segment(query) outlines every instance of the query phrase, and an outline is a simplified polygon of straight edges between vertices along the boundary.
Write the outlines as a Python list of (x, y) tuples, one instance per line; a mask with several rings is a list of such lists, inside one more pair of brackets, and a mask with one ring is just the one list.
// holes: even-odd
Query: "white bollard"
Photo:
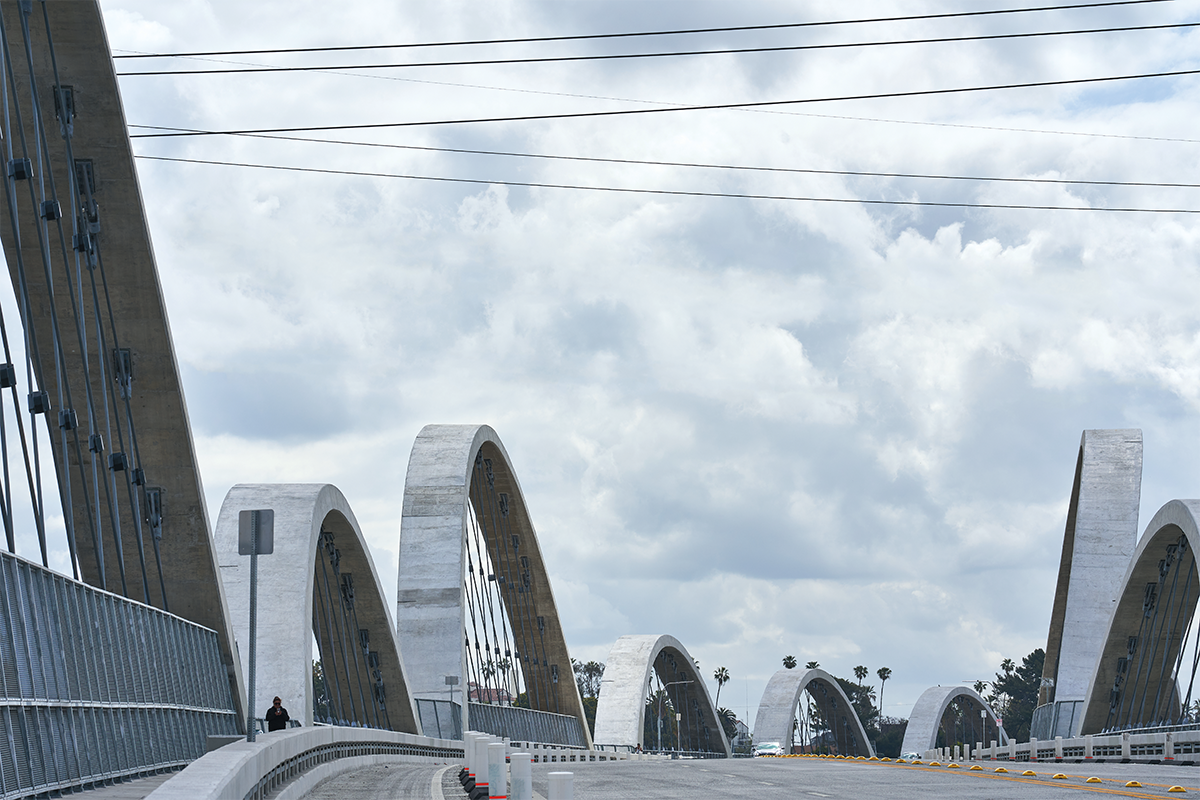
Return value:
[(507, 746), (501, 742), (490, 742), (487, 747), (487, 770), (488, 794), (489, 800), (507, 800), (507, 771), (506, 758)]
[(569, 772), (550, 772), (548, 775), (548, 796), (547, 800), (573, 800), (573, 773)]
[(510, 760), (510, 789), (509, 800), (533, 800), (531, 761), (531, 753), (512, 753)]
[(464, 765), (470, 777), (474, 777), (475, 773), (474, 766), (474, 740), (477, 734), (473, 732), (464, 732)]
[(490, 738), (486, 734), (481, 734), (476, 737), (474, 745), (475, 783), (476, 787), (484, 790), (485, 795), (488, 788), (487, 746)]

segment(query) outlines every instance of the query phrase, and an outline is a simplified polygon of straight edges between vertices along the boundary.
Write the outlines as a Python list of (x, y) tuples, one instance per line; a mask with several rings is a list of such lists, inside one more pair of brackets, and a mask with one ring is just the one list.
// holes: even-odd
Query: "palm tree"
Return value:
[(787, 655), (783, 657), (782, 663), (784, 667), (788, 669), (794, 669), (797, 665), (797, 661), (794, 655)]
[(718, 689), (714, 706), (719, 708), (719, 695), (722, 688), (730, 679), (730, 675), (726, 667), (721, 666), (714, 672), (713, 676), (718, 684)]
[(860, 665), (853, 668), (857, 679), (861, 685), (864, 678), (869, 674), (869, 670), (864, 666)]
[(881, 681), (881, 685), (879, 695), (879, 709), (881, 720), (884, 715), (884, 707), (883, 702), (885, 682), (891, 677), (891, 669), (886, 667), (882, 667), (877, 670), (877, 675)]
[(813, 660), (805, 663), (805, 669), (816, 669), (820, 666), (818, 661)]

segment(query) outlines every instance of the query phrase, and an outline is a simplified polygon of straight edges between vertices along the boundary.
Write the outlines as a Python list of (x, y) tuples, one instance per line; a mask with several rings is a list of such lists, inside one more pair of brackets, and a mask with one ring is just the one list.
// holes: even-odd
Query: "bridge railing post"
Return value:
[(1131, 759), (1131, 747), (1130, 732), (1123, 732), (1121, 735), (1121, 755), (1122, 759), (1127, 761)]
[(1084, 741), (1084, 759), (1089, 760), (1093, 759), (1093, 744), (1092, 735), (1086, 735), (1083, 737)]
[(1061, 761), (1063, 757), (1063, 736), (1055, 736), (1055, 757), (1056, 761)]
[(997, 740), (991, 740), (989, 749), (988, 753), (991, 761), (997, 760), (997, 756), (998, 744)]

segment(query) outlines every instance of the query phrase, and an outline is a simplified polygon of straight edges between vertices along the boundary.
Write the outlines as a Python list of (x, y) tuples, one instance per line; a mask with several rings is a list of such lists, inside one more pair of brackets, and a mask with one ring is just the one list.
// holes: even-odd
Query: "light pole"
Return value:
[[(661, 732), (662, 722), (662, 708), (663, 696), (669, 686), (680, 684), (686, 684), (693, 683), (693, 680), (685, 680), (666, 683), (661, 686), (659, 697), (659, 706), (657, 716), (657, 751), (662, 752)], [(678, 722), (677, 724), (677, 739), (678, 737)]]

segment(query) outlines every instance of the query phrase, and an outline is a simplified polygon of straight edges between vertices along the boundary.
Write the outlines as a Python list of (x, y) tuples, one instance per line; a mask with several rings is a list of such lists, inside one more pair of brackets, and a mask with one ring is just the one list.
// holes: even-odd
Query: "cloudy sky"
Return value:
[[(765, 681), (788, 653), (848, 676), (855, 665), (892, 668), (885, 713), (904, 717), (925, 687), (991, 677), (1000, 662), (1044, 645), (1073, 469), (1082, 429), (1137, 426), (1146, 436), (1142, 524), (1166, 501), (1200, 493), (1196, 454), (1200, 400), (1200, 214), (1111, 212), (1101, 208), (1200, 209), (1197, 189), (848, 175), (843, 172), (1199, 184), (1196, 77), (642, 115), (324, 131), (299, 136), (404, 146), (776, 168), (758, 171), (541, 159), (226, 136), (134, 140), (142, 156), (491, 181), (789, 197), (968, 204), (949, 207), (642, 194), (415, 180), (141, 160), (139, 168), (212, 516), (235, 482), (331, 481), (350, 498), (393, 598), (403, 479), (413, 438), (426, 423), (489, 423), (501, 434), (520, 476), (548, 563), (572, 655), (603, 660), (618, 635), (662, 632), (678, 636), (707, 672), (724, 664), (734, 677), (720, 701), (751, 720)], [(1018, 39), (621, 60), (356, 70), (354, 65), (783, 46), (1169, 24), (1199, 19), (1200, 2), (1181, 0), (1111, 8), (632, 39), (118, 62), (120, 70), (326, 65), (331, 71), (121, 78), (130, 125), (225, 130), (432, 121), (805, 99), (1194, 70), (1200, 33), (1187, 28)], [(102, 0), (111, 45), (118, 54), (408, 43), (775, 24), (1022, 7), (1014, 0), (982, 4), (939, 0), (762, 2), (526, 0), (335, 3), (303, 0)], [(980, 206), (1083, 206), (1072, 212)]]

